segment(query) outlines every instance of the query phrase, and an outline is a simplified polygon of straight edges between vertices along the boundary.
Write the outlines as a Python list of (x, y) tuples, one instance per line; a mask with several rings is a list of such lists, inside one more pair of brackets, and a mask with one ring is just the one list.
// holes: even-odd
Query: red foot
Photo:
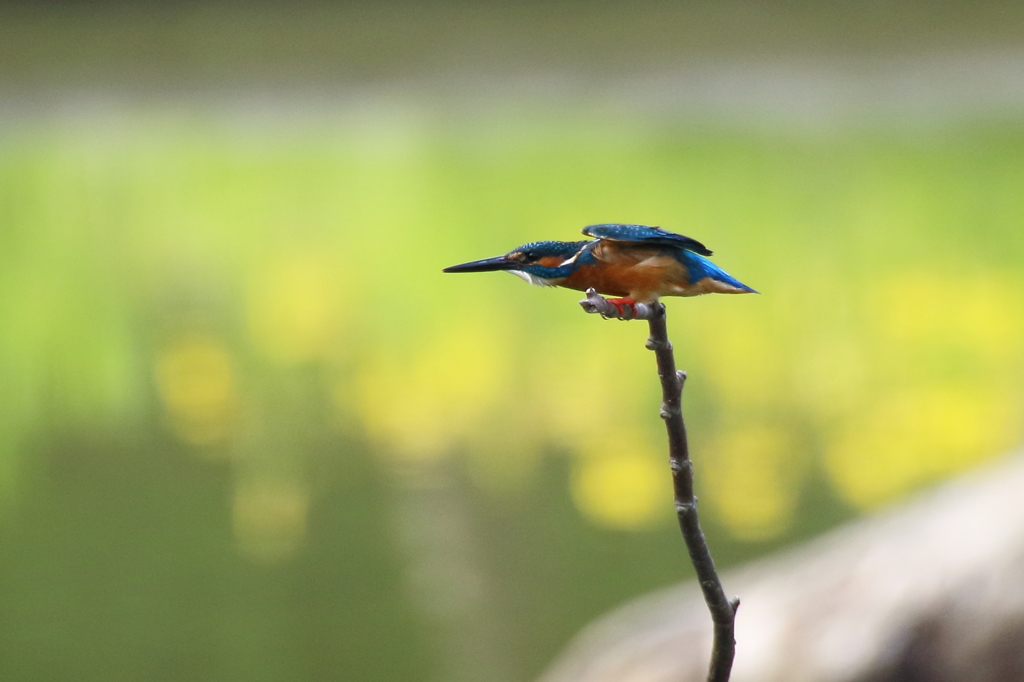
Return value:
[[(618, 310), (621, 316), (626, 317), (631, 317), (635, 315), (636, 309), (636, 301), (631, 298), (628, 297), (624, 298), (608, 298), (607, 301), (615, 306)], [(629, 311), (627, 315), (627, 307)]]

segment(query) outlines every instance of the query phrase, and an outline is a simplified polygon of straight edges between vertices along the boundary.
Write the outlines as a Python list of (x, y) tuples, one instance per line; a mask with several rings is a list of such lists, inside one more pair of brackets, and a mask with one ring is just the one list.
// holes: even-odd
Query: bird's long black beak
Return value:
[(443, 272), (450, 273), (480, 272), (512, 270), (521, 265), (521, 264), (504, 256), (490, 258), (474, 261), (448, 267), (443, 270)]

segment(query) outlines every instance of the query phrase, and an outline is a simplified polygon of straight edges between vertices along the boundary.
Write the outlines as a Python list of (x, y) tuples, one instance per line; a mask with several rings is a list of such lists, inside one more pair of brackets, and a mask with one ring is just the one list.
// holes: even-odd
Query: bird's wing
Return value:
[(672, 246), (686, 249), (705, 256), (711, 256), (712, 252), (700, 242), (692, 238), (666, 231), (658, 227), (632, 224), (597, 224), (585, 227), (582, 231), (585, 235), (598, 239), (625, 242)]

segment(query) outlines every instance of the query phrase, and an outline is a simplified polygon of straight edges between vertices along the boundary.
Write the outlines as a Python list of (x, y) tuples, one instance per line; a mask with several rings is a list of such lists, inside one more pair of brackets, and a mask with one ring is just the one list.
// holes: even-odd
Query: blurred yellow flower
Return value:
[[(369, 434), (384, 445), (388, 453), (401, 459), (432, 459), (445, 455), (456, 445), (475, 435), (485, 434), (489, 440), (501, 439), (488, 426), (487, 419), (495, 401), (508, 386), (505, 344), (499, 330), (472, 324), (461, 324), (445, 328), (433, 339), (411, 347), (404, 353), (395, 349), (381, 350), (360, 367), (356, 380), (354, 406), (338, 405), (342, 409), (352, 408), (358, 411)], [(336, 387), (335, 396), (348, 394), (348, 387)]]
[(657, 380), (655, 358), (642, 347), (644, 336), (637, 334), (634, 340), (635, 348), (623, 351), (621, 338), (606, 332), (618, 330), (604, 328), (577, 334), (577, 339), (566, 333), (557, 337), (557, 342), (539, 345), (528, 366), (530, 399), (537, 409), (537, 425), (547, 431), (551, 438), (567, 447), (575, 448), (600, 436), (594, 430), (623, 421), (631, 421), (638, 412), (656, 420), (659, 404), (654, 392), (644, 390), (656, 386)]
[(649, 527), (660, 519), (666, 518), (672, 507), (671, 473), (666, 458), (659, 458), (642, 445), (643, 438), (634, 440), (616, 439), (592, 451), (582, 453), (574, 461), (570, 485), (573, 500), (578, 509), (591, 521), (606, 527), (622, 530), (640, 530)]
[(778, 399), (780, 388), (786, 382), (783, 364), (779, 361), (783, 354), (779, 344), (782, 337), (778, 330), (769, 323), (756, 317), (743, 309), (722, 307), (703, 311), (705, 318), (696, 335), (701, 343), (701, 349), (707, 360), (707, 380), (718, 388), (720, 399), (728, 405), (747, 407), (774, 403)]
[(840, 494), (857, 506), (868, 508), (890, 500), (923, 483), (963, 471), (987, 458), (1000, 454), (1017, 443), (1021, 435), (1022, 417), (1020, 395), (968, 385), (949, 385), (909, 389), (879, 396), (862, 417), (850, 420), (840, 432), (834, 435), (826, 454), (826, 466)]
[(775, 361), (781, 363), (788, 361), (793, 364), (792, 397), (798, 407), (822, 422), (836, 418), (841, 419), (853, 414), (856, 407), (870, 392), (869, 388), (873, 377), (867, 355), (860, 338), (853, 334), (844, 335), (832, 331), (817, 334), (803, 343), (792, 358), (780, 358)]
[(708, 501), (715, 511), (717, 520), (724, 524), (735, 537), (747, 540), (765, 540), (784, 532), (791, 522), (796, 505), (800, 476), (805, 466), (787, 431), (783, 427), (751, 424), (742, 425), (720, 436), (698, 454), (699, 472)]
[(339, 286), (335, 274), (338, 268), (332, 268), (328, 262), (318, 255), (304, 255), (285, 258), (271, 264), (251, 293), (248, 306), (249, 329), (256, 347), (272, 359), (285, 363), (295, 363), (319, 358), (329, 350), (340, 320)]
[(865, 304), (869, 319), (874, 320), (882, 336), (902, 345), (941, 344), (967, 349), (989, 364), (1002, 364), (1024, 349), (1024, 284), (1020, 280), (998, 272), (971, 272), (967, 266), (961, 264), (959, 272), (949, 268), (902, 272), (884, 279), (868, 294)]
[(1022, 420), (1020, 409), (1024, 396), (1014, 375), (1024, 344), (1024, 289), (1018, 280), (1001, 272), (976, 270), (961, 264), (951, 267), (904, 271), (885, 278), (865, 293), (864, 309), (870, 335), (868, 345), (874, 357), (861, 364), (863, 372), (870, 365), (872, 390), (863, 394), (832, 433), (827, 434), (826, 466), (841, 496), (865, 509), (890, 500), (922, 484), (961, 472), (1016, 445), (1021, 434)]
[(232, 504), (232, 523), (239, 549), (242, 553), (257, 560), (270, 562), (285, 559), (293, 555), (301, 545), (306, 533), (309, 498), (307, 489), (296, 481), (287, 479), (265, 479), (267, 480), (242, 481), (236, 484)]
[(181, 440), (194, 445), (207, 445), (223, 440), (229, 435), (234, 424), (236, 403), (234, 370), (230, 353), (223, 341), (212, 336), (189, 335), (173, 339), (157, 352), (155, 375), (158, 393), (166, 411), (170, 427)]

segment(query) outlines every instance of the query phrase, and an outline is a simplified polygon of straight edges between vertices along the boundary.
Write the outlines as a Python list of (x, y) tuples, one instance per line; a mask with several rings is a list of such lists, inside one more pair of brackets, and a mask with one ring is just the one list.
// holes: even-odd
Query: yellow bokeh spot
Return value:
[(854, 337), (831, 334), (821, 334), (804, 344), (792, 359), (793, 367), (792, 396), (800, 407), (816, 417), (825, 419), (843, 416), (850, 413), (860, 401), (869, 395), (871, 374), (867, 353)]
[(726, 526), (734, 536), (746, 540), (762, 540), (771, 538), (786, 530), (791, 522), (796, 505), (796, 496), (802, 465), (786, 431), (778, 427), (751, 425), (723, 435), (714, 440), (706, 452), (702, 452), (700, 472), (709, 503), (714, 507), (718, 520)]
[(657, 415), (657, 404), (646, 390), (657, 380), (653, 355), (641, 348), (636, 352), (622, 352), (620, 342), (609, 335), (594, 335), (575, 344), (565, 335), (543, 347), (525, 370), (529, 380), (527, 387), (537, 410), (537, 423), (550, 433), (552, 439), (568, 447), (576, 447), (593, 439), (594, 425), (608, 424), (627, 415), (643, 413), (649, 417)]
[(749, 406), (769, 404), (776, 400), (780, 385), (784, 384), (784, 373), (778, 359), (781, 354), (777, 346), (778, 334), (766, 323), (738, 310), (716, 309), (707, 313), (707, 322), (695, 338), (700, 338), (707, 361), (707, 380), (714, 383), (719, 390), (721, 400), (728, 405)]
[(303, 362), (321, 357), (330, 349), (340, 318), (338, 285), (335, 280), (336, 269), (318, 256), (289, 257), (273, 264), (264, 275), (250, 297), (248, 309), (250, 331), (256, 347), (273, 359), (286, 363)]
[(870, 294), (867, 301), (870, 317), (879, 323), (883, 334), (894, 341), (915, 344), (941, 342), (967, 348), (993, 361), (1004, 361), (1024, 349), (1024, 317), (1020, 312), (1024, 307), (1024, 287), (1014, 278), (993, 273), (910, 271), (894, 275), (879, 283)]
[(296, 481), (288, 480), (243, 481), (236, 485), (232, 506), (232, 519), (234, 532), (239, 549), (242, 553), (256, 560), (268, 562), (283, 560), (291, 556), (299, 549), (306, 533), (309, 498), (307, 489)]
[(494, 441), (498, 438), (483, 420), (506, 383), (503, 340), (498, 330), (468, 325), (448, 328), (432, 341), (412, 348), (406, 354), (396, 351), (381, 354), (361, 366), (353, 392), (346, 386), (335, 387), (334, 396), (354, 395), (354, 405), (338, 405), (339, 409), (355, 408), (359, 412), (369, 434), (384, 445), (390, 455), (403, 459), (434, 459), (474, 436), (488, 434), (487, 440)]
[(626, 449), (616, 453), (580, 457), (575, 461), (571, 481), (572, 499), (579, 510), (590, 520), (600, 525), (621, 530), (637, 530), (649, 527), (672, 509), (671, 475), (667, 463), (660, 465), (658, 459)]
[(826, 465), (834, 483), (843, 497), (860, 507), (868, 508), (887, 501), (923, 483), (962, 471), (1015, 445), (1021, 436), (1022, 417), (1019, 399), (1003, 391), (978, 389), (970, 386), (936, 386), (903, 391), (880, 397), (861, 419), (854, 419), (834, 439), (827, 451)]
[(226, 345), (217, 338), (196, 335), (175, 339), (160, 350), (156, 358), (155, 375), (158, 393), (166, 411), (169, 423), (175, 434), (184, 441), (194, 445), (208, 445), (222, 440), (228, 436), (233, 425), (236, 407), (235, 384), (232, 360)]

